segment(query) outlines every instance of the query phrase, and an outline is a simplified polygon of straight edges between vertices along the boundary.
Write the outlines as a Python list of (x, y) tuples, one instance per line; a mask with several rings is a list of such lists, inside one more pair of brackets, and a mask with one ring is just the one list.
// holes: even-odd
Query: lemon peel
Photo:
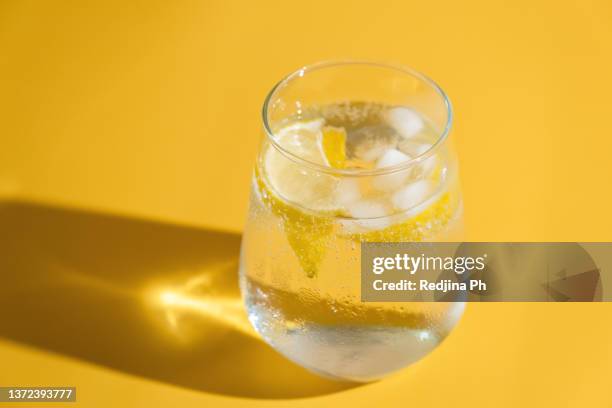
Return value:
[(346, 167), (346, 140), (347, 136), (345, 128), (327, 126), (322, 129), (321, 136), (321, 146), (327, 162), (331, 167), (341, 169)]
[(255, 172), (256, 187), (263, 203), (271, 212), (282, 220), (283, 228), (288, 242), (295, 254), (301, 267), (309, 278), (316, 277), (321, 263), (328, 247), (333, 230), (333, 214), (310, 214), (284, 201), (271, 190), (261, 176), (257, 166)]

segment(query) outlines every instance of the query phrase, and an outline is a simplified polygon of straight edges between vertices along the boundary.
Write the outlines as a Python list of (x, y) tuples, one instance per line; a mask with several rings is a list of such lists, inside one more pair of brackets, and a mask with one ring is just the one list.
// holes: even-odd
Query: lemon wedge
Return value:
[(333, 221), (331, 216), (311, 214), (300, 209), (284, 201), (272, 192), (256, 168), (255, 175), (257, 192), (265, 206), (275, 215), (281, 219), (288, 243), (295, 254), (300, 265), (308, 277), (312, 278), (316, 276), (320, 265), (324, 257), (332, 233)]
[[(256, 170), (256, 187), (263, 202), (273, 214), (281, 218), (286, 237), (302, 268), (308, 277), (315, 277), (325, 255), (333, 229), (333, 217), (338, 213), (334, 192), (340, 179), (331, 175), (314, 169), (303, 163), (297, 163), (274, 146), (269, 145), (266, 149), (258, 166), (262, 171)], [(323, 147), (323, 119), (309, 121), (295, 122), (275, 132), (275, 141), (285, 150), (309, 162), (324, 165), (330, 165)], [(337, 158), (342, 152), (337, 153), (338, 146), (335, 141), (328, 146)], [(334, 134), (333, 139), (339, 138)]]
[(322, 149), (327, 162), (331, 167), (341, 169), (345, 167), (346, 163), (346, 141), (347, 135), (344, 128), (332, 127), (327, 126), (322, 129), (321, 142)]

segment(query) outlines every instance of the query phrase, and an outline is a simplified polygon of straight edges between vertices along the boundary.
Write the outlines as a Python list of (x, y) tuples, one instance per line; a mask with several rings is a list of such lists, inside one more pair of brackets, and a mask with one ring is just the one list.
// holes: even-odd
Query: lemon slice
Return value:
[[(337, 210), (333, 192), (338, 182), (338, 178), (317, 170), (302, 163), (298, 163), (273, 146), (269, 146), (263, 154), (262, 172), (272, 191), (281, 198), (300, 207), (317, 212), (331, 213)], [(281, 129), (276, 132), (275, 140), (283, 149), (304, 160), (321, 165), (329, 165), (322, 146), (322, 130), (324, 121), (322, 119), (303, 122), (295, 122)]]
[(263, 203), (272, 213), (281, 219), (288, 243), (294, 252), (300, 265), (308, 277), (312, 278), (316, 276), (320, 265), (324, 257), (332, 233), (333, 221), (332, 216), (320, 215), (306, 212), (286, 202), (271, 191), (256, 167), (255, 174), (256, 188)]
[[(261, 172), (256, 169), (257, 188), (262, 200), (272, 213), (281, 218), (288, 243), (293, 250), (302, 268), (308, 277), (315, 277), (328, 247), (333, 227), (333, 217), (338, 211), (334, 193), (338, 183), (338, 178), (296, 162), (273, 146), (268, 146), (259, 165)], [(275, 141), (284, 149), (301, 158), (317, 164), (329, 165), (323, 146), (323, 129), (324, 120), (295, 122), (277, 131)], [(339, 157), (337, 141), (328, 145), (335, 157)], [(333, 139), (339, 138), (334, 134)]]
[(327, 162), (331, 167), (340, 169), (345, 167), (346, 163), (346, 140), (347, 136), (344, 128), (332, 127), (325, 127), (322, 129), (321, 144), (324, 155)]

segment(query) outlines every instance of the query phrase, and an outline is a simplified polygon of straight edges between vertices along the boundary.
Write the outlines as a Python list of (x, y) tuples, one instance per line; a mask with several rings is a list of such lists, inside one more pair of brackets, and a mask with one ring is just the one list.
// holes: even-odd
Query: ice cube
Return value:
[[(414, 157), (418, 157), (428, 151), (432, 146), (427, 143), (423, 143), (411, 140), (403, 140), (399, 142), (398, 147), (401, 151)], [(420, 161), (417, 167), (419, 169), (418, 176), (422, 177), (427, 175), (431, 173), (436, 166), (437, 162), (437, 158), (436, 155), (432, 155), (425, 159)]]
[(391, 127), (384, 125), (374, 125), (372, 126), (365, 126), (349, 131), (347, 137), (347, 153), (349, 158), (354, 158), (370, 162), (374, 162), (388, 149), (396, 147), (399, 140), (399, 135)]
[(359, 184), (355, 179), (344, 178), (339, 180), (336, 189), (336, 202), (341, 206), (346, 206), (360, 199), (361, 197), (360, 189)]
[[(410, 174), (410, 171), (405, 170), (401, 170), (393, 173), (377, 176), (373, 176), (372, 181), (373, 187), (379, 190), (386, 191), (395, 190), (403, 184)], [(407, 161), (412, 158), (396, 149), (387, 149), (376, 162), (376, 168), (384, 168), (394, 166)]]
[(435, 168), (437, 164), (437, 157), (434, 155), (431, 156), (421, 161), (420, 162), (417, 166), (417, 168), (420, 168), (421, 172), (420, 176), (423, 177), (430, 175)]
[(398, 108), (393, 108), (386, 112), (385, 116), (387, 121), (402, 137), (408, 139), (416, 135), (425, 127), (422, 119), (418, 113), (412, 109), (404, 107), (396, 107)]
[(375, 201), (362, 201), (358, 201), (353, 203), (346, 208), (351, 217), (356, 218), (373, 218), (385, 216), (387, 212), (384, 205), (382, 203)]
[(376, 167), (379, 168), (391, 167), (410, 160), (411, 158), (410, 156), (396, 149), (387, 149), (376, 162)]
[(404, 153), (410, 155), (411, 157), (415, 157), (420, 155), (424, 153), (431, 148), (430, 144), (408, 139), (403, 139), (398, 144), (398, 149)]
[(371, 200), (364, 200), (354, 202), (347, 206), (347, 210), (350, 216), (356, 219), (344, 220), (341, 223), (344, 229), (349, 233), (357, 233), (369, 230), (376, 230), (383, 229), (389, 226), (390, 222), (387, 209), (382, 202)]
[(419, 180), (402, 188), (392, 195), (391, 200), (395, 208), (401, 210), (408, 210), (426, 201), (432, 190), (432, 183), (426, 180)]
[(374, 147), (366, 151), (363, 151), (360, 155), (360, 159), (361, 159), (367, 162), (374, 162), (378, 160), (384, 153), (386, 151), (389, 149), (389, 146), (377, 146), (379, 147)]

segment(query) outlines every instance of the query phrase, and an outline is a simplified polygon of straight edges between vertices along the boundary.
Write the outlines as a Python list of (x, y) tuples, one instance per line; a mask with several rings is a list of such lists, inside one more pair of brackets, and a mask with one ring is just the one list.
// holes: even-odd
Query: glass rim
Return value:
[[(433, 155), (447, 139), (452, 126), (454, 117), (452, 105), (448, 96), (438, 84), (426, 75), (416, 70), (402, 65), (364, 60), (329, 60), (303, 66), (287, 75), (274, 85), (265, 98), (262, 110), (263, 127), (268, 140), (281, 154), (298, 164), (329, 174), (348, 176), (375, 176), (398, 172), (409, 168)], [(329, 167), (306, 159), (281, 146), (276, 139), (268, 121), (268, 112), (271, 100), (282, 87), (294, 79), (302, 77), (309, 72), (344, 65), (357, 65), (377, 67), (392, 70), (415, 77), (428, 85), (441, 97), (447, 113), (445, 125), (435, 141), (428, 150), (410, 159), (395, 165), (382, 167), (377, 169), (340, 169)]]

